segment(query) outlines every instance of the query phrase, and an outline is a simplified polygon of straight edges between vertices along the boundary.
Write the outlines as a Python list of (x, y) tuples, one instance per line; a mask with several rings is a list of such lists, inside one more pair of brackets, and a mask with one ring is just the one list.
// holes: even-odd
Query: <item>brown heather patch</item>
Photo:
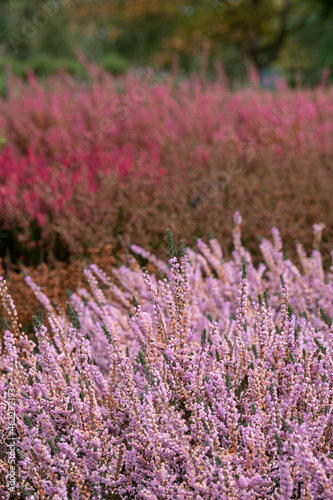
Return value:
[[(52, 268), (43, 263), (36, 267), (24, 267), (20, 273), (13, 269), (7, 269), (6, 278), (9, 292), (15, 302), (19, 317), (24, 327), (28, 326), (32, 332), (32, 315), (35, 315), (41, 307), (33, 292), (25, 282), (24, 277), (24, 273), (28, 274), (41, 289), (44, 294), (48, 296), (52, 304), (59, 313), (66, 311), (66, 302), (68, 298), (66, 291), (76, 291), (78, 288), (87, 286), (87, 282), (82, 271), (82, 265), (87, 265), (91, 262), (99, 266), (101, 269), (109, 274), (110, 267), (125, 262), (126, 260), (123, 250), (118, 249), (118, 260), (112, 254), (112, 249), (110, 245), (107, 245), (102, 249), (91, 248), (87, 250), (88, 259), (74, 259), (70, 263), (56, 262)], [(7, 314), (0, 303), (0, 313), (1, 317)], [(4, 275), (4, 268), (0, 260), (0, 273)], [(108, 290), (103, 290), (106, 296), (108, 296)], [(12, 266), (17, 269), (19, 266)], [(46, 314), (45, 318), (47, 322)]]
[[(124, 261), (124, 248), (128, 244), (135, 243), (164, 259), (166, 255), (165, 228), (170, 227), (177, 243), (182, 238), (186, 245), (194, 245), (194, 237), (200, 237), (207, 241), (212, 234), (220, 240), (225, 258), (230, 257), (232, 246), (231, 238), (233, 214), (238, 209), (242, 216), (242, 241), (252, 253), (257, 264), (260, 260), (259, 237), (269, 237), (272, 226), (279, 227), (284, 246), (285, 256), (296, 258), (295, 242), (308, 242), (304, 249), (311, 252), (312, 224), (322, 222), (326, 225), (321, 248), (325, 268), (331, 263), (329, 241), (333, 241), (333, 168), (332, 159), (314, 154), (300, 160), (296, 153), (286, 152), (278, 160), (268, 149), (259, 152), (253, 161), (240, 161), (237, 173), (230, 176), (230, 182), (223, 188), (212, 188), (211, 193), (201, 199), (195, 209), (190, 202), (228, 167), (225, 157), (217, 155), (210, 159), (207, 169), (194, 165), (193, 169), (182, 168), (173, 156), (171, 148), (168, 166), (169, 174), (158, 185), (148, 181), (119, 183), (113, 176), (106, 176), (95, 198), (86, 199), (84, 186), (79, 184), (75, 187), (77, 215), (59, 215), (52, 225), (54, 231), (60, 233), (64, 243), (74, 255), (68, 264), (55, 261), (51, 269), (45, 263), (35, 267), (27, 267), (26, 271), (56, 305), (64, 307), (67, 298), (65, 290), (74, 290), (84, 284), (81, 263), (87, 262), (80, 256), (85, 255), (105, 271), (111, 266)], [(31, 314), (39, 310), (38, 303), (21, 274), (17, 273), (18, 267), (6, 262), (8, 286), (19, 311), (21, 321), (31, 323)], [(81, 211), (88, 208), (90, 214), (88, 220), (82, 221)], [(92, 243), (92, 247), (86, 248), (87, 242)], [(119, 244), (119, 233), (123, 242)]]
[[(183, 239), (186, 245), (194, 245), (194, 236), (207, 240), (212, 233), (221, 242), (225, 256), (229, 258), (232, 247), (231, 236), (233, 214), (237, 209), (243, 216), (242, 240), (259, 263), (259, 237), (269, 237), (272, 226), (279, 227), (287, 256), (295, 257), (295, 242), (309, 242), (306, 250), (311, 251), (312, 227), (314, 223), (322, 222), (326, 225), (322, 247), (324, 262), (328, 262), (330, 246), (327, 242), (333, 238), (333, 159), (315, 152), (301, 158), (296, 151), (285, 151), (281, 157), (276, 157), (270, 148), (258, 152), (254, 160), (238, 159), (237, 172), (231, 175), (226, 187), (219, 187), (217, 179), (224, 175), (234, 155), (229, 151), (218, 150), (209, 160), (206, 168), (194, 163), (190, 168), (180, 163), (178, 152), (170, 148), (169, 155), (164, 164), (168, 173), (158, 184), (150, 180), (134, 182), (130, 179), (122, 184), (112, 176), (105, 176), (98, 192), (90, 196), (89, 219), (83, 222), (80, 213), (88, 204), (82, 184), (75, 186), (77, 215), (59, 215), (53, 224), (54, 231), (60, 233), (64, 243), (73, 254), (80, 255), (85, 251), (86, 242), (95, 247), (114, 244), (119, 233), (127, 244), (136, 243), (161, 257), (165, 258), (165, 228), (170, 227), (177, 241)], [(192, 200), (202, 197), (195, 208)]]

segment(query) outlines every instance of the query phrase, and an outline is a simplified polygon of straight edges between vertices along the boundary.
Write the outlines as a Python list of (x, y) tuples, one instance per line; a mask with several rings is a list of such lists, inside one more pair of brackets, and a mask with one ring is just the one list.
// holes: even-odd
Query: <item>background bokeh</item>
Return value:
[[(247, 65), (250, 61), (260, 72), (262, 79), (276, 72), (284, 74), (292, 85), (295, 81), (295, 74), (299, 74), (306, 82), (313, 85), (319, 82), (323, 68), (333, 68), (333, 3), (329, 0), (213, 0), (209, 1), (167, 0), (43, 0), (1, 0), (0, 34), (0, 51), (2, 66), (9, 65), (18, 74), (23, 75), (28, 67), (41, 76), (51, 73), (57, 68), (65, 66), (71, 73), (78, 75), (83, 71), (76, 59), (77, 50), (116, 74), (131, 66), (152, 66), (169, 69), (177, 62), (184, 73), (201, 68), (202, 47), (210, 45), (211, 61), (220, 61), (224, 66), (227, 74), (232, 80), (245, 78)], [(213, 65), (209, 64), (209, 70), (213, 72)]]

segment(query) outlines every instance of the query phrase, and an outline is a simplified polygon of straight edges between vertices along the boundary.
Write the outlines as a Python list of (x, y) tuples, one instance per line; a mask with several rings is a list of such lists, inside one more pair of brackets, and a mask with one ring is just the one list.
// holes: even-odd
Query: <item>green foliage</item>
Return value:
[(38, 53), (22, 61), (17, 59), (11, 58), (6, 61), (7, 66), (12, 70), (15, 75), (24, 78), (27, 76), (28, 71), (31, 71), (39, 77), (43, 78), (60, 71), (64, 71), (75, 77), (84, 77), (86, 73), (85, 69), (81, 63), (74, 57), (62, 57), (54, 58), (45, 53)]
[(292, 428), (282, 416), (281, 418), (281, 422), (284, 429), (285, 430), (289, 432), (289, 433), (293, 433), (295, 431)]
[(231, 387), (231, 382), (229, 373), (226, 373), (225, 378), (226, 376), (226, 386), (230, 391)]
[(207, 337), (206, 333), (206, 329), (204, 329), (201, 337), (201, 343), (202, 347), (204, 347), (206, 343)]
[[(44, 76), (65, 67), (72, 75), (81, 76), (84, 69), (72, 58), (77, 49), (92, 60), (97, 61), (109, 72), (115, 75), (123, 74), (132, 63), (141, 65), (152, 64), (170, 68), (175, 55), (179, 57), (180, 67), (187, 72), (204, 69), (206, 56), (202, 52), (204, 45), (209, 43), (213, 59), (221, 61), (231, 78), (244, 76), (248, 60), (260, 70), (274, 65), (276, 69), (285, 70), (292, 82), (294, 70), (301, 69), (310, 80), (319, 79), (321, 70), (325, 66), (333, 66), (332, 50), (333, 42), (332, 28), (333, 10), (331, 0), (244, 0), (237, 2), (188, 0), (133, 0), (129, 2), (111, 2), (107, 0), (90, 0), (71, 2), (52, 2), (57, 7), (49, 10), (45, 6), (47, 2), (16, 0), (2, 0), (0, 21), (1, 47), (6, 57), (13, 60), (13, 71), (24, 75), (27, 67)], [(212, 72), (213, 64), (208, 61), (208, 70)], [(0, 75), (0, 92), (4, 84)]]
[(67, 311), (70, 318), (72, 324), (74, 328), (78, 331), (82, 330), (81, 329), (81, 325), (79, 321), (78, 316), (72, 308), (70, 303), (68, 302), (66, 302)]
[(20, 486), (20, 490), (23, 498), (27, 498), (33, 495), (34, 495), (34, 491), (32, 490), (28, 490), (23, 487), (25, 486)]
[(29, 428), (30, 430), (33, 426), (33, 423), (30, 418), (27, 414), (24, 414), (23, 417), (25, 425), (27, 425)]
[(287, 309), (287, 311), (289, 319), (293, 318), (292, 317), (293, 312), (293, 308), (288, 304)]
[(39, 320), (36, 316), (32, 316), (33, 324), (37, 331), (39, 331), (41, 326), (41, 324)]
[(102, 328), (107, 338), (110, 345), (113, 345), (114, 342), (112, 338), (110, 333), (105, 325), (102, 325)]
[(100, 66), (113, 75), (117, 75), (125, 73), (129, 69), (130, 65), (129, 61), (120, 55), (116, 53), (110, 53), (104, 55), (99, 61)]
[(177, 252), (173, 237), (171, 230), (169, 228), (166, 230), (167, 244), (168, 253), (167, 255), (171, 258), (177, 256)]
[(318, 348), (322, 353), (326, 355), (327, 351), (326, 347), (323, 346), (320, 342), (317, 337), (314, 337), (314, 341)]
[(324, 309), (322, 308), (320, 308), (320, 312), (323, 319), (323, 320), (327, 326), (331, 327), (332, 323), (332, 319), (328, 317)]
[(21, 449), (20, 448), (16, 448), (16, 453), (18, 460), (22, 461), (25, 460), (25, 457)]
[(283, 455), (282, 446), (282, 442), (280, 438), (276, 432), (274, 435), (274, 436), (276, 440), (278, 449), (278, 453), (281, 457)]
[(254, 343), (252, 346), (252, 350), (256, 359), (258, 359), (258, 354), (257, 347)]
[(3, 317), (2, 320), (3, 326), (5, 330), (10, 331), (10, 327), (5, 317)]
[(304, 310), (301, 314), (301, 316), (305, 318), (307, 322), (308, 321), (309, 321), (307, 314)]

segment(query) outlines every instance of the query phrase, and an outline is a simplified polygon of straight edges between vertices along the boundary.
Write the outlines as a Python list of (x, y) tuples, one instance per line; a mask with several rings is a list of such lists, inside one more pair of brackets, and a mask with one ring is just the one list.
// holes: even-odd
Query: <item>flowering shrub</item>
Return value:
[(294, 245), (294, 239), (309, 240), (311, 224), (322, 219), (331, 232), (333, 208), (331, 192), (333, 147), (333, 89), (320, 87), (315, 90), (292, 90), (280, 85), (276, 93), (261, 89), (254, 84), (249, 88), (230, 91), (221, 75), (214, 81), (202, 81), (196, 76), (184, 81), (174, 81), (172, 77), (162, 78), (148, 71), (140, 78), (132, 72), (118, 81), (97, 67), (90, 66), (88, 82), (80, 82), (66, 75), (52, 76), (43, 84), (31, 76), (27, 84), (12, 76), (9, 81), (7, 98), (0, 100), (0, 222), (13, 237), (10, 246), (14, 260), (43, 250), (57, 255), (81, 254), (90, 246), (112, 244), (120, 233), (129, 244), (139, 240), (144, 247), (160, 253), (161, 229), (171, 222), (174, 234), (190, 245), (193, 235), (208, 239), (210, 230), (223, 243), (225, 254), (229, 250), (232, 215), (237, 208), (244, 214), (248, 246), (254, 248), (256, 235), (267, 235), (272, 224), (280, 227), (288, 248)]
[[(9, 293), (12, 297), (21, 322), (24, 328), (31, 330), (32, 326), (32, 315), (39, 310), (39, 302), (31, 289), (27, 287), (24, 278), (25, 274), (28, 274), (49, 298), (52, 304), (55, 308), (59, 307), (66, 308), (66, 302), (68, 298), (65, 292), (69, 294), (71, 290), (75, 290), (88, 284), (82, 271), (82, 259), (78, 259), (67, 264), (63, 262), (57, 261), (52, 269), (44, 263), (34, 267), (24, 267), (23, 272), (19, 272), (12, 270), (5, 272), (0, 263), (0, 274), (6, 277), (7, 285)], [(125, 256), (121, 253), (120, 249), (115, 249), (108, 247), (104, 247), (101, 251), (97, 249), (88, 249), (88, 258), (87, 263), (96, 263), (102, 270), (106, 271), (110, 268), (126, 262)], [(4, 316), (5, 311), (0, 301), (0, 318)], [(113, 257), (112, 253), (117, 253), (117, 260)]]
[[(94, 264), (84, 270), (91, 290), (82, 288), (73, 293), (67, 306), (68, 314), (56, 312), (48, 299), (29, 277), (25, 278), (47, 312), (51, 329), (48, 333), (41, 311), (34, 319), (38, 348), (21, 332), (18, 317), (4, 280), (0, 280), (1, 295), (10, 323), (5, 322), (4, 347), (1, 353), (0, 405), (1, 453), (1, 498), (9, 499), (9, 482), (6, 444), (9, 440), (6, 409), (8, 393), (15, 394), (17, 481), (22, 497), (66, 499), (138, 498), (147, 499), (256, 499), (333, 498), (333, 351), (332, 309), (333, 265), (327, 274), (323, 270), (320, 251), (315, 248), (309, 258), (299, 244), (298, 251), (303, 267), (302, 272), (288, 259), (283, 258), (281, 238), (277, 229), (273, 228), (273, 243), (263, 239), (261, 247), (266, 264), (255, 267), (247, 250), (241, 245), (240, 216), (235, 214), (233, 259), (226, 261), (215, 238), (207, 245), (199, 239), (197, 252), (182, 246), (178, 260), (172, 236), (168, 231), (169, 266), (137, 247), (132, 248), (159, 268), (158, 276), (151, 275), (132, 260), (129, 266), (111, 270), (118, 286)], [(319, 242), (323, 226), (316, 225), (315, 243)], [(104, 290), (112, 293), (113, 299), (107, 301)]]

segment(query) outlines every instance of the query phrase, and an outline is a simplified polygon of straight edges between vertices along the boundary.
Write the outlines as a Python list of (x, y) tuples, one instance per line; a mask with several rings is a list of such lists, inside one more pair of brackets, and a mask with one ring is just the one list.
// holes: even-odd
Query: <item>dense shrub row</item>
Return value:
[(288, 249), (294, 246), (294, 240), (309, 241), (311, 224), (320, 219), (332, 229), (333, 199), (331, 195), (333, 151), (333, 89), (320, 87), (314, 91), (289, 89), (280, 82), (275, 92), (260, 89), (254, 80), (249, 88), (230, 91), (222, 72), (216, 81), (201, 80), (196, 76), (184, 81), (171, 76), (163, 77), (147, 69), (141, 77), (132, 72), (117, 80), (96, 66), (87, 67), (89, 81), (78, 81), (67, 75), (52, 76), (42, 84), (31, 75), (27, 83), (13, 76), (9, 80), (7, 97), (0, 100), (0, 235), (2, 256), (9, 247), (12, 259), (24, 259), (29, 262), (56, 257), (65, 259), (74, 254), (81, 254), (88, 248), (113, 243), (120, 233), (128, 243), (141, 243), (155, 252), (161, 252), (162, 228), (171, 225), (175, 235), (190, 245), (193, 236), (208, 237), (211, 230), (220, 240), (226, 255), (231, 247), (230, 222), (235, 209), (240, 209), (246, 222), (244, 236), (250, 249), (256, 248), (256, 235), (267, 235), (273, 223), (279, 226)]
[[(303, 268), (301, 273), (291, 260), (283, 258), (281, 238), (277, 229), (273, 228), (273, 243), (263, 239), (261, 247), (265, 263), (256, 268), (240, 239), (240, 215), (235, 214), (233, 259), (225, 259), (216, 238), (208, 246), (199, 239), (197, 251), (181, 248), (178, 261), (172, 235), (168, 232), (169, 266), (136, 247), (132, 250), (143, 255), (159, 269), (158, 277), (140, 268), (133, 258), (129, 266), (112, 269), (112, 279), (93, 264), (83, 271), (90, 285), (89, 289), (81, 288), (71, 295), (67, 314), (55, 311), (49, 300), (28, 276), (26, 280), (47, 312), (50, 332), (45, 326), (42, 312), (34, 320), (38, 348), (21, 330), (18, 317), (4, 280), (0, 279), (0, 289), (9, 325), (5, 321), (4, 346), (0, 355), (0, 447), (1, 498), (9, 499), (7, 401), (15, 396), (16, 475), (21, 497), (67, 499), (232, 499), (333, 499), (333, 350), (332, 319), (326, 314), (332, 310), (333, 266), (325, 274), (318, 248), (308, 258), (300, 244), (298, 250)], [(321, 238), (322, 225), (314, 228), (316, 246)]]

